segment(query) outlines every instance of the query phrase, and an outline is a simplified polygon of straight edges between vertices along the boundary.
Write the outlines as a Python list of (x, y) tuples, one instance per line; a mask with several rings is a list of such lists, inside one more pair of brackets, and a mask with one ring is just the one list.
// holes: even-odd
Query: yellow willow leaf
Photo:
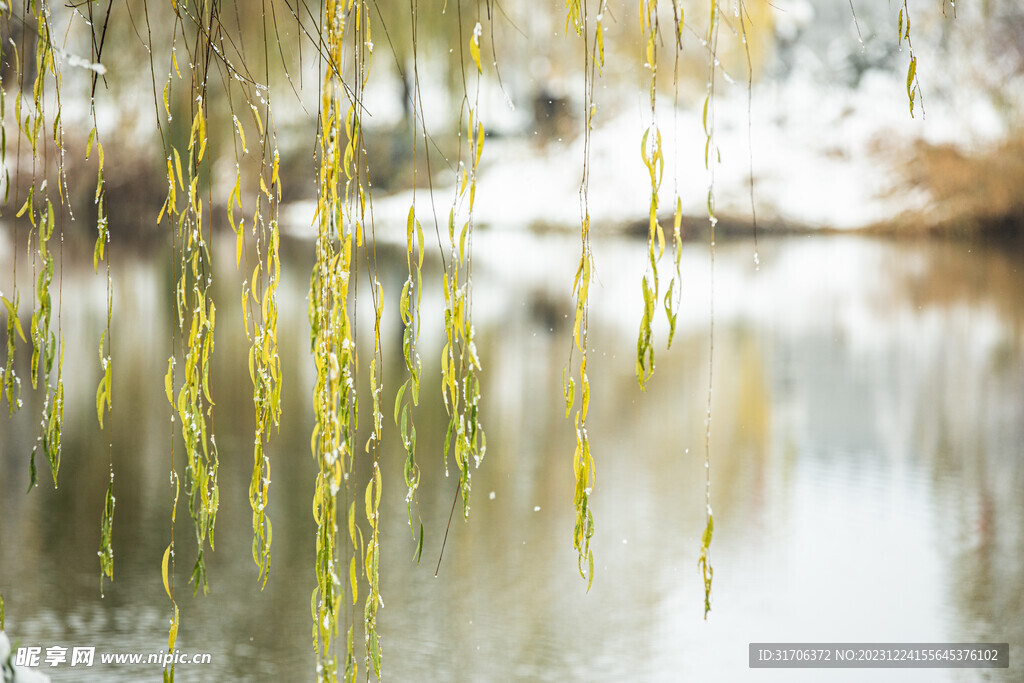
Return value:
[(163, 101), (167, 115), (170, 120), (171, 117), (171, 113), (169, 105), (169, 96), (170, 82), (164, 85), (163, 96)]
[[(201, 208), (201, 199), (198, 195), (197, 190), (200, 179), (199, 174), (191, 178), (188, 190), (189, 203), (196, 211), (197, 217), (201, 215), (200, 206)], [(201, 231), (195, 231), (201, 235)]]
[(244, 221), (240, 221), (236, 241), (236, 268), (240, 267), (240, 258), (242, 254), (244, 242), (244, 232), (241, 228)]
[(174, 360), (173, 356), (168, 359), (168, 366), (164, 381), (166, 396), (170, 404), (174, 406), (173, 390), (172, 385)]
[(354, 556), (350, 559), (349, 574), (351, 590), (353, 597), (353, 602), (356, 602), (357, 599), (358, 585), (356, 567), (356, 560)]
[(580, 418), (578, 411), (574, 417), (574, 421), (576, 429), (576, 447), (574, 451), (573, 462), (573, 467), (576, 478), (576, 490), (579, 491), (579, 471), (582, 465), (582, 459), (583, 455), (582, 446), (582, 440)]
[(234, 123), (240, 139), (243, 149), (243, 153), (248, 153), (244, 132), (240, 122), (237, 116), (233, 116)]
[[(425, 248), (423, 232), (420, 222), (416, 220), (416, 222), (418, 253), (418, 270), (422, 268), (424, 257), (424, 250)], [(417, 287), (417, 301), (421, 292), (421, 288)]]
[(267, 321), (269, 309), (272, 303), (272, 290), (269, 288), (264, 291), (263, 298), (261, 306), (261, 310), (262, 320)]
[[(178, 185), (182, 191), (185, 188), (183, 178), (180, 156), (177, 147), (173, 148), (174, 164), (178, 181)], [(170, 161), (168, 161), (168, 170), (170, 173)], [(172, 182), (172, 189), (173, 187), (173, 180)]]
[(592, 551), (588, 551), (588, 580), (587, 591), (588, 593), (593, 583), (594, 575), (594, 557)]
[(247, 305), (247, 301), (249, 294), (248, 285), (243, 287), (242, 294), (242, 306), (244, 321), (244, 325), (247, 338), (251, 338), (249, 328), (249, 308)]
[(86, 152), (85, 157), (87, 161), (89, 158), (96, 135), (96, 130), (95, 125), (90, 131), (87, 139)]
[(210, 393), (209, 384), (209, 356), (210, 346), (204, 344), (202, 356), (202, 366), (203, 370), (202, 377), (202, 387), (205, 398), (211, 406), (215, 405)]
[(409, 213), (408, 213), (406, 229), (407, 237), (407, 252), (411, 254), (413, 247), (413, 229), (415, 221), (414, 213), (415, 215), (414, 206), (410, 206)]
[[(161, 208), (157, 218), (157, 225), (161, 222), (165, 212), (167, 212), (168, 208), (170, 204), (170, 197), (164, 199), (165, 200)], [(168, 217), (170, 221), (170, 214), (168, 211)]]
[(343, 167), (347, 178), (351, 180), (352, 173), (350, 168), (352, 164), (354, 156), (354, 152), (352, 144), (350, 142), (345, 149), (343, 159)]
[[(106, 361), (104, 376), (99, 385), (103, 392), (103, 396), (107, 411), (110, 411), (112, 404), (112, 365), (109, 357)], [(102, 410), (99, 411), (99, 423), (101, 428), (103, 427)]]
[(705, 530), (702, 535), (702, 546), (705, 550), (709, 548), (712, 540), (714, 526), (713, 521), (713, 515), (709, 514)]
[(478, 166), (481, 158), (485, 135), (483, 124), (478, 122), (478, 129), (475, 160), (474, 165), (474, 170)]
[(571, 376), (567, 376), (566, 368), (563, 368), (563, 396), (566, 406), (566, 419), (568, 417), (574, 402), (575, 386), (575, 381)]
[(179, 627), (179, 611), (176, 603), (174, 606), (174, 614), (169, 632), (168, 641), (168, 647), (169, 651), (173, 651), (175, 646)]
[(366, 518), (372, 525), (374, 518), (374, 510), (372, 506), (373, 481), (367, 483), (364, 496), (365, 500), (365, 510)]
[(584, 354), (581, 360), (580, 369), (581, 391), (581, 399), (580, 418), (582, 422), (586, 420), (589, 408), (589, 399), (590, 395), (589, 382), (586, 372), (586, 354)]
[(169, 544), (166, 548), (162, 560), (162, 570), (161, 568), (163, 585), (169, 598), (173, 599), (170, 588), (168, 575), (169, 567), (169, 562), (171, 550), (171, 545)]
[(254, 115), (254, 119), (256, 120), (259, 131), (259, 135), (262, 137), (264, 133), (264, 129), (262, 119), (255, 104), (250, 103), (250, 107)]
[(375, 591), (374, 580), (376, 573), (374, 570), (377, 562), (377, 547), (371, 542), (367, 547), (364, 556), (364, 572), (366, 573), (372, 596)]
[(104, 389), (105, 391), (105, 383), (102, 379), (97, 388), (96, 399), (96, 404), (97, 416), (100, 428), (103, 429), (103, 407), (105, 396)]
[(17, 219), (18, 218), (22, 217), (29, 209), (32, 202), (34, 188), (30, 188), (28, 195), (23, 205), (19, 210), (16, 215)]
[(394, 421), (397, 426), (399, 423), (399, 414), (405, 412), (400, 409), (403, 407), (402, 401), (404, 394), (410, 383), (410, 380), (406, 380), (400, 387), (396, 396), (394, 412)]
[(910, 102), (911, 114), (913, 114), (913, 101), (914, 99), (913, 84), (916, 72), (916, 57), (912, 55), (909, 63), (906, 83), (908, 96)]
[(172, 48), (172, 62), (175, 72), (180, 80), (181, 75), (176, 57), (176, 51)]
[(273, 157), (271, 177), (271, 182), (272, 186), (275, 190), (277, 199), (281, 200), (281, 185), (279, 176), (280, 160), (280, 152), (275, 148)]
[(255, 292), (255, 286), (258, 281), (260, 267), (259, 263), (254, 267), (250, 281), (251, 285), (251, 290), (253, 303), (258, 304), (259, 306), (260, 302)]
[(229, 195), (226, 209), (229, 223), (234, 231), (238, 232), (238, 228), (235, 223), (234, 218), (234, 209), (236, 205), (241, 208), (240, 194), (241, 192), (241, 174), (239, 169), (236, 173), (236, 181)]
[(470, 225), (468, 220), (464, 225), (460, 233), (459, 248), (459, 263), (465, 263), (465, 247)]
[(349, 507), (347, 519), (348, 519), (348, 526), (350, 538), (354, 547), (357, 545), (358, 541), (356, 530), (355, 504), (353, 500)]

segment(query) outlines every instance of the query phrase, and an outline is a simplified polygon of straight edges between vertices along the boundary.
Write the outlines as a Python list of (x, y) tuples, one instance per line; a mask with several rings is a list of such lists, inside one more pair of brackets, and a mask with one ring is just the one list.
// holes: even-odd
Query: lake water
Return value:
[[(438, 578), (433, 577), (454, 488), (441, 463), (444, 411), (438, 400), (439, 292), (424, 297), (424, 397), (417, 415), (423, 484), (418, 499), (427, 534), (422, 564), (415, 565), (394, 430), (385, 439), (380, 628), (387, 679), (454, 681), (861, 681), (859, 670), (750, 670), (746, 654), (749, 642), (1010, 642), (1012, 664), (1021, 658), (1024, 632), (1024, 254), (967, 242), (899, 242), (839, 236), (761, 238), (757, 270), (750, 240), (719, 242), (714, 273), (714, 382), (711, 449), (714, 589), (707, 621), (697, 563), (704, 520), (704, 442), (711, 272), (707, 244), (687, 244), (683, 256), (683, 308), (674, 345), (666, 352), (664, 321), (658, 321), (657, 370), (645, 394), (632, 376), (645, 242), (596, 237), (597, 279), (592, 289), (590, 434), (598, 470), (594, 496), (596, 578), (588, 595), (572, 551), (572, 425), (564, 416), (559, 379), (571, 345), (571, 287), (578, 246), (562, 233), (480, 232), (475, 237), (474, 293), (488, 452), (474, 477), (471, 519), (454, 521)], [(161, 583), (160, 560), (169, 539), (171, 424), (162, 379), (171, 345), (171, 270), (166, 257), (138, 258), (115, 250), (114, 409), (110, 434), (95, 425), (96, 345), (105, 321), (104, 283), (87, 264), (65, 266), (61, 326), (68, 340), (64, 450), (59, 489), (53, 490), (41, 455), (40, 486), (26, 495), (29, 451), (37, 434), (40, 400), (27, 389), (27, 351), (20, 345), (25, 407), (12, 419), (0, 414), (0, 580), (8, 632), (23, 645), (95, 646), (98, 652), (156, 652), (166, 647), (170, 607)], [(306, 313), (310, 245), (286, 241), (279, 334), (284, 368), (284, 418), (271, 442), (273, 562), (269, 584), (260, 592), (250, 553), (249, 479), (252, 409), (244, 333), (237, 309), (241, 282), (230, 248), (218, 252), (214, 422), (221, 459), (221, 503), (214, 553), (208, 553), (210, 594), (193, 598), (185, 586), (193, 552), (186, 515), (179, 516), (180, 650), (212, 653), (213, 664), (177, 667), (178, 681), (309, 680), (314, 672), (309, 606), (313, 575), (311, 364)], [(111, 434), (116, 475), (115, 580), (101, 596), (97, 550)], [(872, 670), (871, 681), (1021, 681), (1019, 664), (1010, 670)], [(85, 670), (64, 665), (48, 671), (55, 681), (160, 680), (160, 666), (97, 665)], [(385, 309), (385, 414), (401, 377), (397, 304)], [(381, 267), (380, 281), (393, 294), (403, 278), (404, 261)], [(0, 278), (8, 289), (11, 252), (7, 249)], [(362, 297), (360, 336), (371, 329)]]

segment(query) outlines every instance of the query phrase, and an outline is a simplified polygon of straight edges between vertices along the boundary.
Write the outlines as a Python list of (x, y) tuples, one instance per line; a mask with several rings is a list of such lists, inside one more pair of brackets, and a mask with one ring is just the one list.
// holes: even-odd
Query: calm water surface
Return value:
[[(844, 237), (762, 239), (757, 270), (750, 241), (721, 243), (716, 253), (711, 474), (715, 518), (713, 610), (705, 622), (697, 561), (704, 516), (704, 416), (708, 377), (709, 261), (706, 245), (688, 245), (683, 256), (683, 310), (673, 348), (664, 351), (665, 326), (658, 327), (657, 371), (645, 394), (632, 374), (645, 243), (598, 239), (591, 316), (591, 434), (598, 471), (594, 495), (596, 578), (588, 595), (572, 551), (572, 429), (561, 402), (560, 377), (571, 344), (571, 278), (578, 258), (573, 237), (479, 232), (474, 301), (482, 362), (488, 455), (474, 475), (471, 520), (453, 524), (438, 579), (434, 571), (454, 488), (440, 461), (444, 414), (438, 382), (440, 294), (424, 297), (424, 399), (417, 415), (423, 483), (418, 500), (427, 535), (422, 565), (415, 565), (394, 435), (385, 450), (381, 631), (389, 680), (488, 681), (860, 681), (864, 671), (748, 670), (747, 643), (754, 641), (877, 642), (997, 641), (1011, 643), (1011, 663), (1024, 653), (1024, 256), (966, 243), (899, 243)], [(87, 266), (65, 266), (61, 327), (68, 339), (66, 432), (59, 490), (45, 476), (27, 496), (28, 455), (36, 435), (41, 399), (26, 388), (24, 409), (12, 419), (0, 415), (0, 581), (9, 632), (24, 645), (96, 646), (98, 652), (155, 652), (166, 646), (170, 609), (160, 581), (160, 557), (169, 540), (171, 426), (161, 378), (170, 352), (170, 270), (164, 258), (142, 263), (124, 255), (115, 268), (113, 455), (116, 473), (115, 581), (100, 592), (97, 552), (110, 437), (95, 425), (96, 348), (104, 318), (104, 284)], [(241, 283), (228, 249), (219, 260), (214, 420), (221, 457), (222, 505), (209, 566), (210, 594), (192, 598), (184, 584), (193, 555), (185, 515), (179, 518), (178, 600), (183, 612), (178, 648), (212, 653), (213, 665), (177, 668), (178, 681), (310, 680), (314, 667), (309, 609), (313, 572), (311, 365), (305, 320), (309, 246), (287, 243), (279, 332), (286, 381), (284, 419), (272, 442), (273, 567), (263, 592), (250, 556), (249, 472), (252, 419), (244, 332), (236, 309)], [(1008, 670), (873, 670), (871, 681), (1021, 681), (1018, 667)], [(85, 671), (64, 666), (51, 671), (54, 680), (160, 680), (160, 667), (97, 665)], [(397, 305), (386, 308), (386, 394), (402, 380)], [(382, 268), (381, 282), (397, 293), (405, 262)], [(372, 328), (362, 305), (360, 332)]]

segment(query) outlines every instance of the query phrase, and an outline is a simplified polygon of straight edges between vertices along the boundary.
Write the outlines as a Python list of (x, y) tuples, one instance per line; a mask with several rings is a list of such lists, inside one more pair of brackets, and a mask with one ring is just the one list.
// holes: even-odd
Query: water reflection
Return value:
[[(712, 444), (715, 584), (711, 618), (701, 620), (703, 594), (696, 563), (703, 520), (704, 403), (707, 386), (708, 260), (705, 246), (692, 245), (684, 252), (685, 306), (673, 350), (659, 350), (656, 376), (643, 394), (632, 376), (644, 244), (614, 239), (596, 240), (597, 284), (593, 293), (591, 429), (598, 469), (595, 497), (597, 576), (589, 596), (576, 572), (572, 545), (572, 425), (563, 417), (559, 380), (569, 345), (570, 278), (576, 256), (572, 237), (480, 232), (474, 271), (489, 453), (474, 477), (471, 520), (454, 524), (438, 579), (432, 575), (456, 482), (446, 479), (438, 448), (446, 421), (439, 401), (424, 401), (417, 416), (423, 476), (419, 509), (428, 532), (423, 564), (415, 566), (401, 483), (401, 456), (391, 442), (385, 468), (381, 628), (387, 674), (394, 680), (735, 680), (748, 676), (746, 648), (750, 641), (1009, 641), (1015, 652), (1024, 642), (1024, 514), (1021, 448), (1024, 443), (1024, 285), (1020, 257), (961, 243), (902, 243), (827, 237), (763, 240), (758, 271), (748, 242), (719, 245), (715, 278), (715, 383)], [(113, 346), (115, 365), (114, 459), (117, 473), (116, 580), (100, 598), (97, 547), (109, 448), (92, 411), (101, 312), (87, 271), (65, 273), (64, 332), (69, 337), (67, 432), (59, 491), (43, 484), (26, 496), (27, 462), (41, 407), (31, 393), (16, 419), (0, 418), (0, 588), (6, 600), (8, 628), (27, 645), (96, 645), (100, 651), (158, 651), (165, 643), (169, 614), (158, 565), (169, 534), (171, 432), (161, 379), (170, 347), (166, 265), (157, 261), (119, 267)], [(194, 551), (179, 528), (180, 649), (212, 652), (213, 666), (178, 669), (179, 680), (306, 680), (313, 670), (309, 616), (313, 547), (310, 383), (305, 316), (306, 244), (287, 244), (280, 323), (286, 411), (272, 444), (274, 556), (269, 585), (260, 593), (250, 552), (247, 491), (252, 423), (244, 332), (235, 312), (239, 278), (221, 258), (214, 417), (221, 454), (222, 506), (210, 568), (211, 593), (192, 600), (183, 583)], [(441, 302), (425, 296), (422, 356), (427, 361), (422, 396), (440, 395), (435, 366)], [(902, 670), (898, 680), (1014, 680), (1010, 671)], [(91, 668), (91, 680), (157, 679), (157, 668)], [(397, 385), (402, 351), (394, 343), (386, 352), (387, 386)], [(399, 339), (397, 312), (389, 309), (384, 339)], [(793, 671), (759, 671), (758, 680), (794, 680)], [(54, 680), (85, 680), (79, 671), (58, 667)], [(862, 680), (856, 671), (832, 671), (828, 680)], [(401, 261), (381, 282), (401, 281)]]

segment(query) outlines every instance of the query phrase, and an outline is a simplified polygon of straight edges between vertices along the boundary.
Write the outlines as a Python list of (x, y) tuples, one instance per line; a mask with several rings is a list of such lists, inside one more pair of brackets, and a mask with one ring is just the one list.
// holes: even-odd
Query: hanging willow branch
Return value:
[[(212, 38), (220, 28), (217, 5), (191, 7), (176, 3), (173, 37), (186, 37), (190, 27), (195, 41), (188, 51), (190, 126), (183, 170), (182, 153), (174, 142), (172, 105), (175, 79), (182, 80), (175, 39), (171, 43), (167, 79), (162, 93), (168, 132), (167, 137), (160, 128), (165, 147), (168, 194), (156, 221), (160, 223), (165, 215), (172, 233), (178, 272), (174, 290), (178, 328), (184, 368), (181, 386), (174, 395), (176, 359), (172, 334), (172, 353), (165, 378), (165, 391), (178, 419), (185, 452), (185, 492), (197, 548), (197, 556), (190, 578), (194, 594), (201, 586), (205, 594), (208, 589), (205, 560), (206, 543), (213, 551), (215, 519), (219, 506), (218, 457), (212, 422), (213, 402), (210, 385), (210, 366), (217, 309), (211, 297), (212, 268), (201, 188), (201, 178), (210, 173), (211, 161), (207, 155), (209, 140), (207, 133), (207, 85), (213, 53)], [(168, 640), (168, 651), (173, 652), (179, 626), (178, 606), (173, 596), (175, 557), (174, 531), (180, 482), (175, 466), (172, 430), (171, 467), (170, 477), (173, 495), (170, 543), (165, 551), (162, 567), (165, 590), (172, 602), (173, 612)], [(164, 669), (164, 680), (174, 681), (174, 667), (172, 663)], [(185, 205), (179, 206), (178, 191), (185, 193)]]
[[(448, 217), (449, 260), (444, 277), (444, 310), (445, 342), (441, 353), (442, 393), (449, 418), (443, 449), (447, 474), (449, 452), (453, 455), (460, 476), (459, 489), (462, 497), (464, 518), (468, 518), (470, 508), (471, 466), (479, 466), (486, 452), (486, 437), (479, 421), (480, 388), (478, 375), (481, 366), (474, 339), (475, 329), (472, 323), (472, 271), (471, 260), (473, 229), (473, 212), (476, 194), (477, 172), (483, 150), (485, 131), (479, 115), (480, 76), (482, 72), (480, 57), (481, 24), (477, 21), (468, 40), (460, 41), (460, 64), (464, 93), (460, 115), (466, 122), (465, 135), (468, 142), (468, 163), (463, 158), (462, 136), (460, 141), (455, 195)], [(463, 41), (468, 46), (475, 72), (471, 80), (466, 74), (465, 61), (461, 53)], [(457, 215), (464, 206), (466, 216), (456, 236)], [(461, 2), (457, 8), (459, 35), (463, 37)]]
[(419, 403), (421, 362), (417, 349), (421, 325), (420, 307), (423, 289), (422, 269), (425, 251), (424, 235), (421, 224), (416, 215), (416, 192), (418, 163), (417, 125), (422, 126), (424, 138), (426, 138), (425, 122), (422, 116), (423, 105), (420, 90), (418, 55), (418, 0), (410, 0), (410, 17), (413, 69), (411, 141), (413, 176), (412, 199), (406, 224), (406, 262), (408, 275), (401, 292), (399, 308), (404, 329), (402, 344), (404, 361), (408, 377), (398, 389), (395, 401), (394, 418), (406, 455), (403, 471), (407, 490), (406, 500), (409, 527), (417, 541), (415, 559), (418, 564), (423, 551), (424, 529), (418, 514), (419, 531), (417, 537), (413, 519), (415, 495), (420, 483), (420, 469), (416, 462), (417, 435), (413, 415), (414, 409)]
[(711, 0), (709, 23), (706, 41), (708, 48), (708, 67), (707, 90), (703, 108), (702, 123), (706, 138), (704, 157), (705, 168), (708, 174), (707, 211), (710, 227), (710, 319), (707, 398), (705, 420), (705, 508), (706, 524), (702, 534), (700, 554), (698, 565), (701, 571), (705, 591), (704, 600), (704, 615), (706, 619), (710, 609), (710, 597), (714, 572), (710, 562), (710, 547), (713, 531), (713, 516), (711, 504), (710, 449), (711, 433), (714, 343), (714, 276), (715, 254), (715, 231), (718, 220), (714, 208), (714, 167), (719, 158), (714, 136), (715, 102), (715, 88), (718, 65), (718, 43), (720, 12), (719, 0)]
[(664, 158), (661, 133), (657, 123), (656, 109), (659, 26), (656, 0), (645, 0), (641, 5), (642, 28), (645, 46), (644, 57), (644, 66), (650, 73), (649, 90), (650, 122), (641, 139), (641, 156), (649, 176), (651, 188), (648, 217), (648, 265), (642, 280), (642, 294), (644, 305), (637, 344), (636, 376), (640, 386), (643, 390), (654, 371), (654, 360), (653, 323), (659, 292), (658, 264), (664, 252), (665, 246), (664, 232), (658, 220), (659, 190), (664, 170)]
[[(911, 21), (908, 0), (903, 0), (898, 17), (898, 45), (902, 45), (905, 39), (909, 53), (909, 59), (906, 80), (906, 89), (911, 117), (914, 115), (915, 99), (922, 92), (917, 76), (917, 59), (911, 39)], [(922, 103), (922, 114), (923, 112), (923, 101)]]
[[(674, 198), (672, 247), (673, 251), (673, 274), (663, 299), (663, 306), (669, 327), (667, 345), (670, 349), (675, 334), (679, 308), (682, 297), (681, 257), (682, 253), (682, 198), (679, 188), (679, 180), (680, 174), (677, 154), (672, 154), (675, 166), (673, 177), (673, 194)], [(674, 137), (678, 140), (678, 106), (680, 75), (680, 56), (683, 48), (682, 33), (684, 22), (684, 13), (677, 0), (672, 1), (673, 18), (674, 51), (673, 76), (673, 115)]]
[(563, 393), (567, 418), (575, 403), (575, 381), (572, 368), (573, 355), (577, 350), (580, 355), (579, 368), (580, 404), (574, 416), (576, 443), (573, 460), (573, 468), (575, 477), (574, 506), (576, 515), (573, 534), (573, 545), (577, 555), (579, 573), (587, 582), (588, 592), (593, 582), (594, 574), (594, 557), (589, 545), (594, 532), (594, 524), (590, 501), (596, 476), (586, 423), (589, 407), (590, 385), (587, 373), (589, 290), (594, 261), (590, 241), (589, 187), (591, 138), (594, 116), (597, 110), (594, 93), (597, 74), (604, 65), (603, 20), (605, 2), (601, 1), (591, 37), (588, 4), (585, 0), (568, 3), (567, 22), (583, 40), (584, 82), (584, 142), (581, 184), (579, 192), (581, 219), (581, 254), (573, 286), (573, 294), (576, 298), (572, 342), (567, 366), (563, 371)]
[[(366, 489), (365, 508), (373, 530), (368, 543), (356, 519), (354, 459), (358, 406), (355, 383), (357, 362), (349, 295), (350, 281), (353, 275), (353, 251), (361, 242), (360, 229), (365, 198), (357, 170), (364, 160), (360, 150), (362, 94), (367, 65), (362, 59), (360, 42), (370, 38), (362, 32), (369, 16), (366, 6), (353, 0), (343, 3), (330, 0), (324, 6), (321, 37), (322, 45), (318, 159), (316, 262), (311, 277), (309, 313), (312, 351), (317, 371), (314, 393), (315, 424), (311, 446), (319, 467), (314, 496), (317, 586), (312, 597), (314, 647), (318, 658), (318, 677), (322, 680), (337, 680), (338, 659), (330, 650), (338, 634), (339, 618), (347, 602), (344, 673), (345, 680), (354, 680), (358, 672), (354, 653), (355, 609), (358, 599), (360, 565), (371, 586), (371, 598), (364, 611), (364, 624), (368, 627), (367, 646), (377, 648), (370, 658), (379, 668), (379, 647), (369, 632), (374, 631), (379, 552), (375, 512), (380, 500), (380, 475), (377, 467), (372, 482)], [(344, 58), (346, 30), (351, 31), (360, 87), (353, 91), (345, 85), (340, 68)], [(344, 549), (338, 549), (338, 493), (344, 494), (341, 503), (349, 539)], [(347, 571), (339, 571), (340, 555), (346, 558)], [(375, 409), (375, 433), (379, 418)]]
[[(95, 142), (97, 157), (97, 182), (93, 200), (96, 207), (96, 223), (97, 233), (93, 253), (93, 266), (96, 273), (100, 260), (105, 261), (106, 299), (106, 326), (101, 336), (98, 348), (101, 376), (96, 393), (97, 420), (102, 430), (104, 426), (104, 415), (112, 410), (112, 388), (113, 366), (110, 350), (111, 342), (111, 322), (113, 310), (113, 285), (110, 262), (107, 251), (110, 241), (109, 227), (106, 211), (106, 190), (103, 147), (99, 137), (95, 100), (96, 85), (100, 75), (95, 69), (91, 77), (89, 102), (92, 127), (87, 140), (85, 158), (89, 159)], [(102, 594), (105, 579), (113, 580), (114, 567), (113, 542), (113, 522), (116, 499), (114, 493), (113, 433), (108, 434), (108, 461), (109, 479), (106, 490), (100, 528), (100, 545), (99, 552), (101, 575), (100, 587)], [(101, 64), (102, 51), (111, 14), (112, 0), (108, 3), (99, 37), (92, 2), (87, 8), (91, 32), (91, 62), (95, 65)]]
[[(278, 312), (277, 291), (281, 274), (280, 254), (279, 207), (281, 196), (280, 157), (270, 102), (271, 96), (269, 86), (252, 85), (255, 94), (243, 91), (247, 117), (251, 119), (258, 135), (259, 168), (255, 207), (251, 221), (251, 231), (255, 252), (253, 265), (247, 257), (245, 272), (252, 276), (242, 284), (242, 307), (245, 331), (250, 343), (248, 362), (256, 421), (253, 443), (253, 466), (248, 493), (253, 527), (252, 557), (258, 568), (261, 588), (267, 584), (271, 561), (272, 525), (268, 513), (271, 467), (266, 445), (272, 429), (278, 428), (281, 412), (281, 369), (277, 339), (277, 322)], [(239, 264), (245, 248), (245, 217), (235, 220), (235, 209), (242, 209), (242, 179), (241, 160), (249, 155), (244, 126), (229, 97), (236, 136), (233, 140), (236, 163), (236, 179), (228, 197), (226, 210), (228, 222), (236, 236), (236, 268)], [(269, 44), (265, 3), (263, 22), (264, 45)], [(252, 79), (229, 79), (228, 83), (247, 82)], [(269, 62), (263, 78), (269, 83)], [(258, 101), (264, 103), (261, 112)]]
[[(19, 318), (19, 308), (20, 298), (17, 279), (18, 249), (14, 249), (12, 266), (12, 294), (9, 299), (0, 292), (0, 301), (7, 312), (6, 329), (6, 361), (0, 376), (0, 400), (7, 399), (9, 415), (13, 416), (22, 405), (21, 392), (21, 380), (15, 372), (16, 336), (25, 344), (26, 336)], [(7, 156), (7, 128), (5, 124), (0, 131), (0, 164), (3, 170), (3, 183), (4, 187), (3, 206), (6, 207), (11, 187), (11, 180)], [(11, 42), (9, 50), (7, 41), (0, 41), (0, 62), (15, 62), (19, 80), (23, 77), (17, 46)], [(6, 87), (0, 87), (0, 122), (6, 122), (7, 110)], [(5, 34), (10, 35), (11, 12), (9, 6), (6, 11), (0, 11), (0, 20)], [(17, 137), (18, 152), (15, 158), (20, 158), (20, 147), (22, 137), (20, 133), (21, 120), (19, 112), (18, 119), (19, 133)], [(18, 222), (15, 220), (13, 229), (14, 235), (14, 243), (18, 244)], [(16, 104), (20, 102), (21, 89), (20, 84), (16, 96)]]
[[(32, 6), (36, 42), (35, 49), (35, 77), (32, 87), (32, 102), (27, 102), (20, 87), (15, 99), (15, 114), (22, 135), (29, 141), (32, 151), (32, 180), (27, 197), (16, 217), (28, 216), (30, 222), (29, 245), (35, 242), (38, 261), (32, 261), (35, 278), (34, 302), (30, 333), (33, 347), (30, 375), (32, 388), (37, 389), (41, 375), (46, 387), (40, 424), (40, 434), (30, 456), (30, 490), (36, 483), (35, 454), (40, 445), (48, 462), (55, 487), (61, 462), (64, 400), (63, 373), (64, 344), (61, 337), (58, 356), (58, 335), (51, 330), (53, 307), (50, 289), (54, 274), (54, 256), (49, 246), (56, 224), (54, 206), (50, 196), (47, 178), (48, 139), (42, 135), (43, 128), (50, 129), (45, 108), (47, 77), (52, 75), (57, 110), (53, 117), (51, 139), (55, 148), (61, 219), (63, 225), (64, 177), (63, 129), (60, 122), (60, 102), (61, 72), (55, 54), (49, 6), (45, 1)], [(56, 385), (50, 382), (55, 359), (57, 363)], [(42, 203), (37, 213), (37, 194)], [(23, 42), (21, 53), (27, 51)]]

